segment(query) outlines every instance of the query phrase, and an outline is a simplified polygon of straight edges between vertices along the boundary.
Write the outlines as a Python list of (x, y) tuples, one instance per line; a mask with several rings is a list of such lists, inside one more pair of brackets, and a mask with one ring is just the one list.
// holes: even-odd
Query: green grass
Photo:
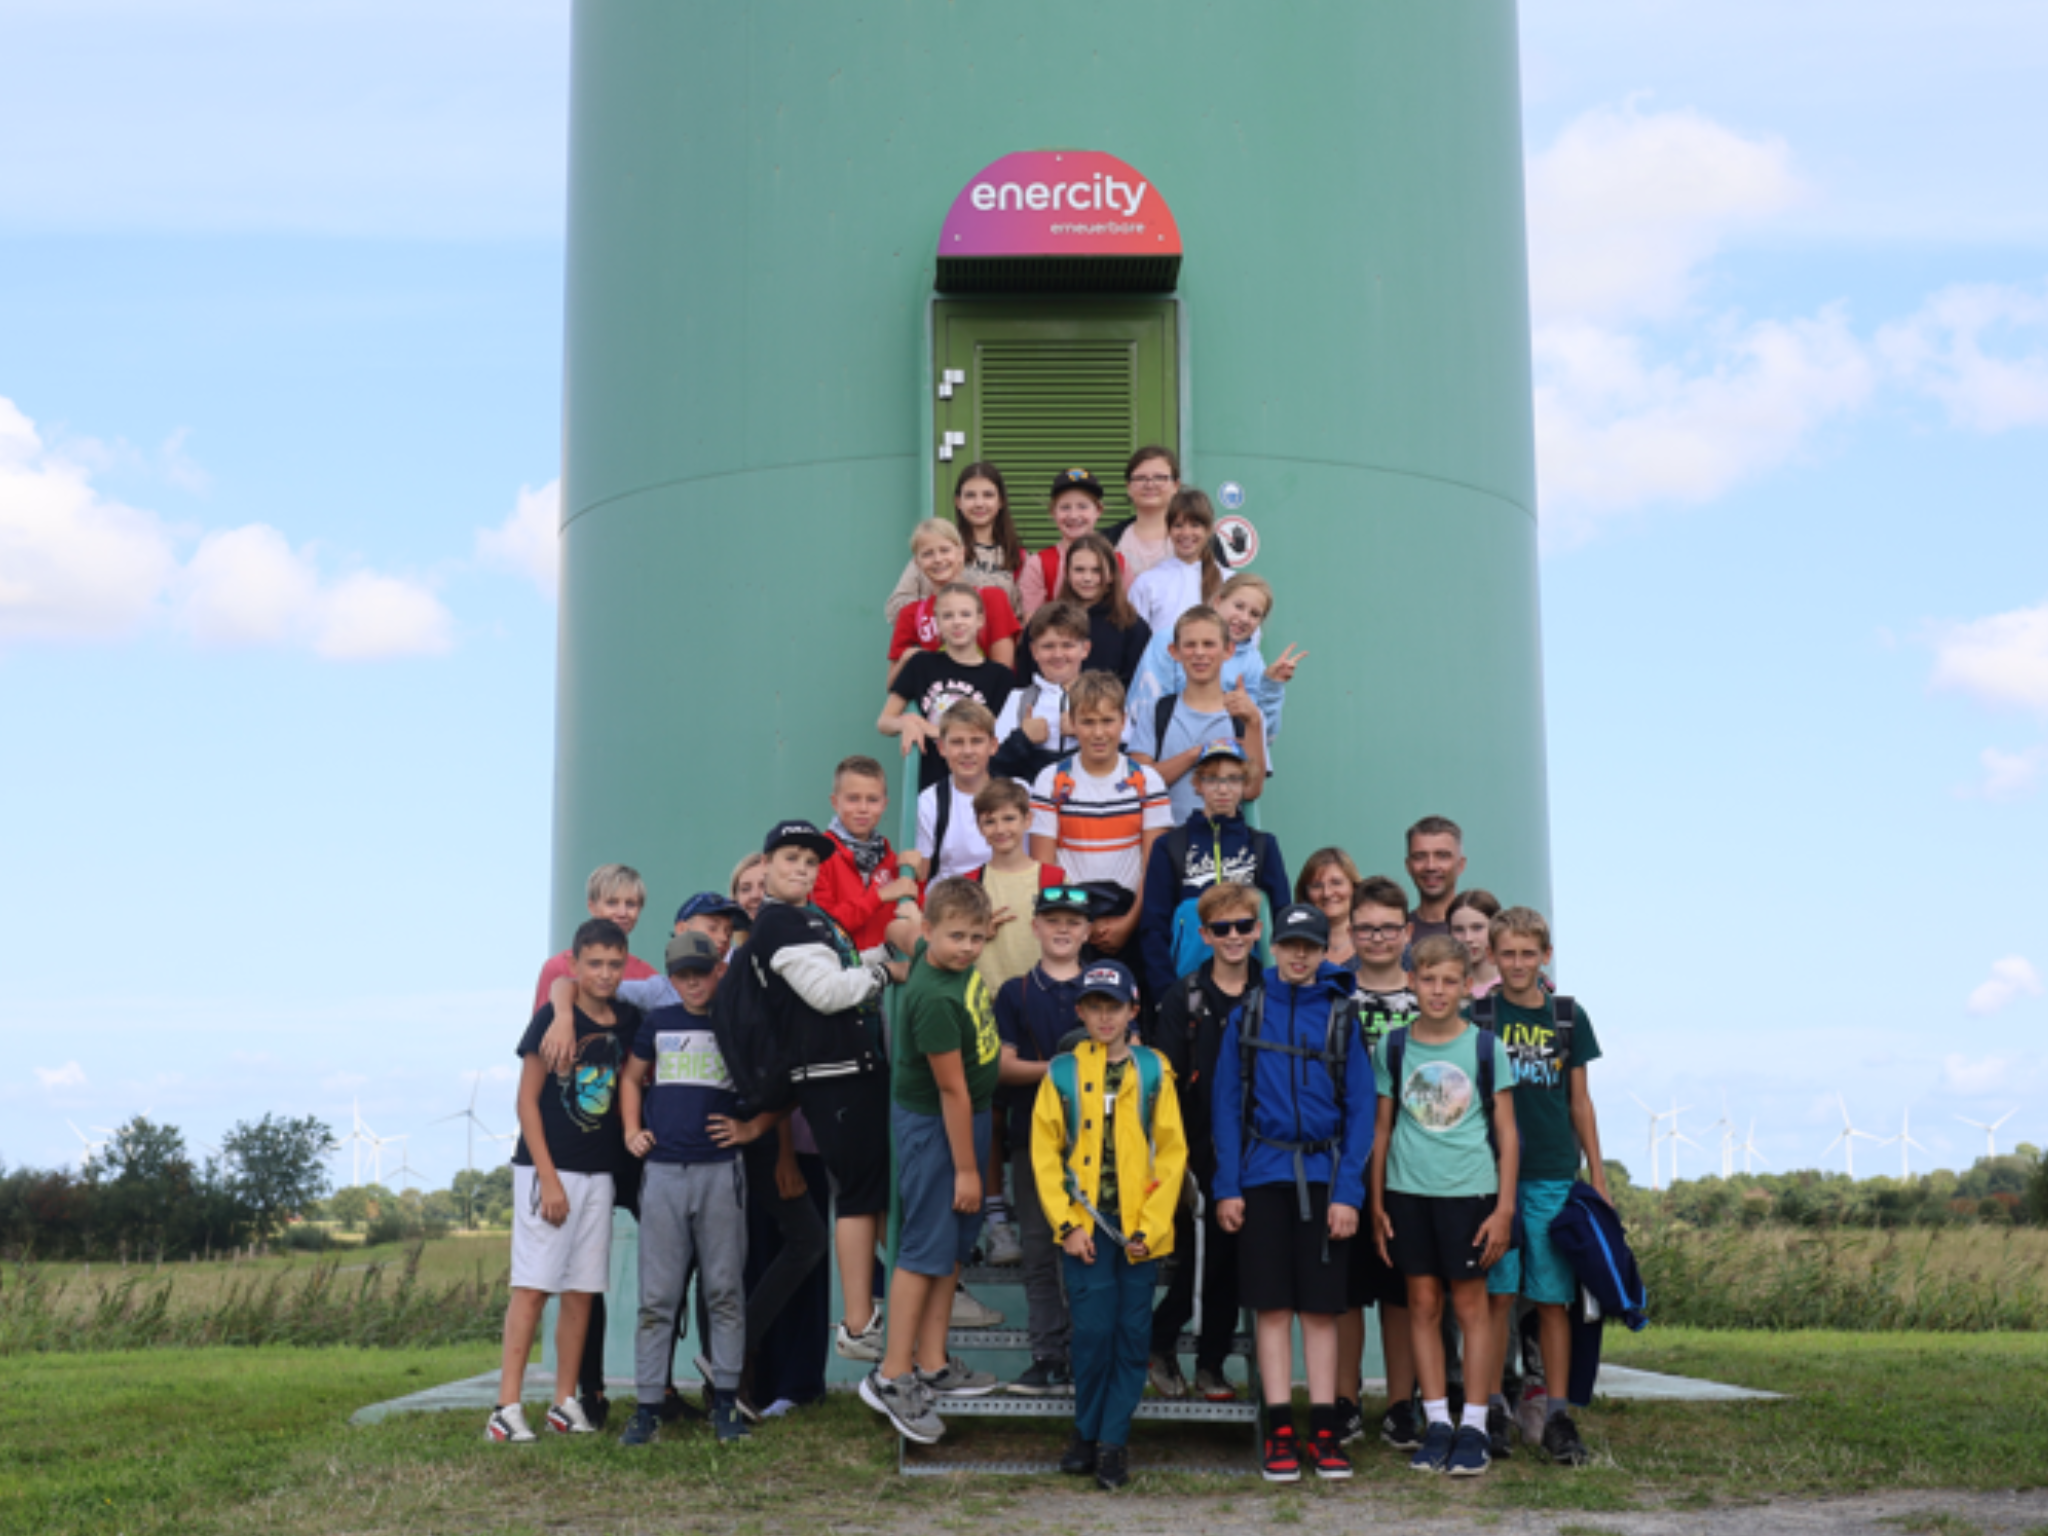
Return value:
[(1921, 1511), (1906, 1515), (1886, 1517), (1882, 1523), (1893, 1525), (1916, 1536), (1983, 1536), (1983, 1528), (1976, 1522), (1948, 1512)]
[[(1044, 1532), (1093, 1529), (1099, 1498), (1052, 1477), (898, 1478), (893, 1439), (848, 1395), (762, 1429), (749, 1446), (719, 1450), (701, 1430), (672, 1434), (647, 1452), (623, 1452), (611, 1441), (489, 1447), (477, 1413), (415, 1414), (356, 1429), (345, 1423), (354, 1408), (493, 1368), (495, 1348), (474, 1345), (421, 1351), (265, 1348), (24, 1355), (0, 1359), (0, 1533), (100, 1532), (323, 1536), (422, 1529), (506, 1530), (675, 1528), (722, 1530), (985, 1528), (1031, 1520)], [(1762, 1335), (1663, 1330), (1615, 1343), (1616, 1360), (1795, 1394), (1778, 1404), (1600, 1404), (1580, 1421), (1597, 1463), (1578, 1472), (1547, 1466), (1525, 1451), (1469, 1486), (1418, 1478), (1372, 1441), (1361, 1443), (1354, 1483), (1276, 1491), (1254, 1481), (1146, 1469), (1144, 1443), (1134, 1445), (1135, 1495), (1172, 1505), (1188, 1530), (1225, 1513), (1260, 1523), (1316, 1525), (1321, 1499), (1376, 1501), (1409, 1517), (1533, 1510), (1580, 1517), (1589, 1536), (1602, 1514), (1790, 1496), (1909, 1490), (2048, 1487), (2047, 1338), (2040, 1336)], [(1905, 1529), (1970, 1536), (1953, 1521)], [(1064, 1429), (1045, 1423), (1042, 1450), (1055, 1450)], [(960, 1422), (961, 1440), (996, 1425)]]

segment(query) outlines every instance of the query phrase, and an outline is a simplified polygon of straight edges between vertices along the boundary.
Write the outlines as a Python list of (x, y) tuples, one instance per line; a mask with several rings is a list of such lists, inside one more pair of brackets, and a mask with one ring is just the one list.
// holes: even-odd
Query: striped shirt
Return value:
[(1168, 792), (1157, 771), (1120, 755), (1109, 774), (1098, 777), (1082, 769), (1078, 756), (1042, 770), (1032, 788), (1032, 835), (1054, 838), (1058, 860), (1072, 883), (1113, 882), (1136, 894), (1143, 883), (1141, 841), (1145, 831), (1169, 829), (1172, 821)]

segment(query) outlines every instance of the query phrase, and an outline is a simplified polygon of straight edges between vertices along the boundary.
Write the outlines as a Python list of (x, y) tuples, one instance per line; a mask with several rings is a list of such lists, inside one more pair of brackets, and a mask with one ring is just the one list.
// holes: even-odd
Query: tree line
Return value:
[(1680, 1181), (1659, 1192), (1632, 1185), (1622, 1164), (1610, 1161), (1606, 1168), (1622, 1216), (1632, 1224), (1675, 1220), (1700, 1229), (1775, 1224), (1812, 1228), (1854, 1227), (1871, 1228), (1932, 1227), (1967, 1224), (2048, 1226), (2048, 1158), (2032, 1144), (2021, 1143), (2013, 1153), (1980, 1157), (1963, 1173), (1945, 1169), (1903, 1178), (1879, 1175), (1851, 1180), (1846, 1174), (1808, 1170), (1711, 1176)]

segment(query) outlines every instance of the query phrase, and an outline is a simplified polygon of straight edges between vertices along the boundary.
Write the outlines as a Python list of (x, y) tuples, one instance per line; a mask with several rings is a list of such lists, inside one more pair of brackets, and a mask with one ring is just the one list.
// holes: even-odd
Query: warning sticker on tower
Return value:
[(1245, 517), (1234, 515), (1223, 518), (1217, 523), (1214, 536), (1219, 549), (1220, 563), (1229, 569), (1238, 569), (1249, 565), (1255, 560), (1260, 548), (1259, 536), (1253, 524)]

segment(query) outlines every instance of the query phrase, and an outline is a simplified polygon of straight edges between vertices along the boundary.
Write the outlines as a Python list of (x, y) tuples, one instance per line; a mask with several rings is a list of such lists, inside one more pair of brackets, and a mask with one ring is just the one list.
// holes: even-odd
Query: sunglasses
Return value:
[(1084, 888), (1059, 886), (1047, 888), (1039, 893), (1037, 900), (1039, 910), (1043, 911), (1048, 908), (1086, 911), (1090, 905), (1091, 893)]
[(1209, 933), (1216, 937), (1231, 936), (1246, 936), (1251, 934), (1258, 928), (1259, 920), (1253, 917), (1216, 921), (1205, 925)]

